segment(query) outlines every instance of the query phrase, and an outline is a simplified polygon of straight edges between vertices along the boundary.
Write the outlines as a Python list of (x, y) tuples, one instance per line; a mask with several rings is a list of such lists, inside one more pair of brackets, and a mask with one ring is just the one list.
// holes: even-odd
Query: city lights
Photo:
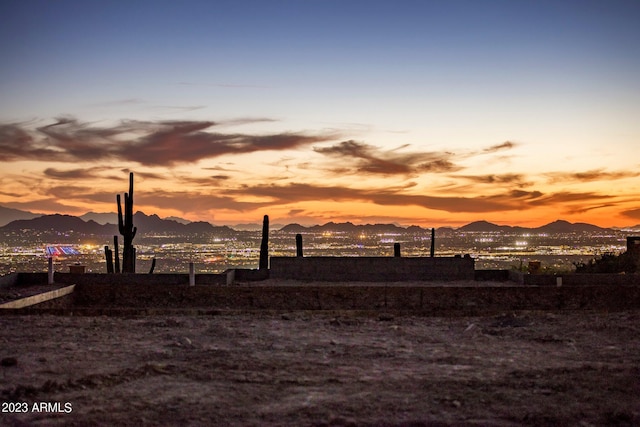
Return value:
[[(625, 250), (627, 231), (619, 230), (603, 233), (529, 234), (525, 240), (523, 235), (498, 232), (481, 232), (467, 233), (448, 230), (436, 233), (435, 256), (451, 256), (469, 254), (475, 259), (477, 269), (504, 269), (515, 268), (530, 261), (541, 261), (543, 268), (561, 271), (572, 271), (575, 263), (584, 262), (607, 253), (619, 253)], [(148, 272), (154, 257), (156, 261), (155, 273), (187, 272), (188, 262), (194, 262), (198, 273), (219, 273), (231, 268), (257, 268), (261, 235), (261, 231), (237, 231), (229, 233), (194, 236), (149, 235), (137, 237), (135, 244), (137, 251), (137, 272)], [(47, 271), (47, 257), (53, 257), (56, 271), (67, 271), (69, 265), (84, 264), (87, 272), (106, 273), (104, 246), (111, 243), (111, 238), (104, 236), (69, 236), (51, 244), (47, 236), (27, 232), (16, 235), (4, 235), (0, 244), (0, 275), (15, 271)], [(394, 234), (353, 232), (354, 233), (325, 231), (306, 231), (303, 236), (304, 256), (393, 256), (393, 243), (400, 243), (403, 257), (425, 257), (430, 255), (430, 230)], [(271, 256), (295, 256), (295, 233), (274, 230), (270, 232), (269, 251)]]

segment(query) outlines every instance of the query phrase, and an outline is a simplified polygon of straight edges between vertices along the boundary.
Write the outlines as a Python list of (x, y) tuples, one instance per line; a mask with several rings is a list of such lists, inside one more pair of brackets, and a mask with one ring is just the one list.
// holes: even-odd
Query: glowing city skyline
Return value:
[(4, 60), (0, 72), (0, 205), (43, 213), (114, 212), (116, 193), (126, 192), (128, 170), (136, 173), (136, 208), (147, 213), (225, 224), (256, 222), (266, 213), (277, 223), (390, 222), (428, 226), (459, 225), (481, 219), (500, 224), (539, 226), (559, 218), (605, 226), (640, 224), (640, 167), (637, 155), (640, 138), (640, 3), (631, 1), (504, 2), (344, 1), (237, 1), (137, 2), (23, 1), (0, 5), (8, 24), (0, 29), (0, 47)]

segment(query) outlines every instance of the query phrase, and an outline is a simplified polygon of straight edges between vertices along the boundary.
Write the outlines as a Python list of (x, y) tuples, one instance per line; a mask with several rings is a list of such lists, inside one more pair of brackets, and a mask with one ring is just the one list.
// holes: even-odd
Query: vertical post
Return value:
[(191, 262), (189, 264), (189, 286), (195, 286), (195, 273), (194, 264), (195, 263)]
[(53, 259), (54, 258), (50, 257), (48, 259), (48, 284), (50, 285), (54, 284), (54, 278), (53, 263)]
[(296, 234), (296, 256), (299, 257), (303, 257), (303, 246), (302, 235), (300, 234)]
[(434, 257), (435, 255), (435, 228), (432, 228), (431, 231), (431, 240), (430, 253), (430, 257)]
[(233, 285), (235, 280), (235, 269), (228, 269), (226, 273), (226, 285)]
[(394, 243), (394, 257), (401, 257), (400, 243)]
[(259, 270), (268, 270), (268, 246), (269, 224), (269, 219), (268, 215), (264, 215), (263, 222), (262, 235), (262, 239), (260, 249)]

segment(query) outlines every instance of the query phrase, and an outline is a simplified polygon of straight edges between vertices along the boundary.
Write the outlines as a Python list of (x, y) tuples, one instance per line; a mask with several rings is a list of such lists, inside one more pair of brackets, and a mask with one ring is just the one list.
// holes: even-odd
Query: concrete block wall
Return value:
[(510, 280), (509, 274), (509, 270), (503, 269), (487, 269), (483, 270), (475, 270), (475, 281), (490, 281), (505, 282)]
[(311, 281), (356, 281), (379, 282), (445, 280), (455, 281), (460, 280), (475, 280), (475, 264), (472, 257), (305, 257), (270, 257), (270, 278), (277, 279)]
[[(56, 272), (54, 276), (55, 283), (66, 284), (102, 284), (125, 285), (135, 284), (146, 285), (178, 285), (189, 284), (189, 275), (182, 273), (136, 274), (115, 274), (89, 273), (77, 274)], [(226, 274), (195, 274), (195, 285), (222, 285), (226, 284)]]
[(96, 308), (181, 309), (196, 308), (207, 310), (388, 310), (414, 311), (424, 313), (445, 313), (451, 311), (472, 314), (510, 310), (623, 310), (640, 308), (640, 286), (624, 286), (542, 287), (537, 286), (453, 287), (407, 286), (398, 285), (388, 286), (365, 285), (361, 286), (326, 285), (322, 286), (193, 286), (158, 285), (154, 286), (135, 285), (125, 286), (99, 285), (77, 285), (74, 294), (73, 308)]
[(509, 280), (519, 284), (530, 286), (557, 286), (557, 278), (561, 278), (562, 286), (618, 286), (616, 285), (629, 286), (640, 285), (640, 274), (569, 274), (563, 275), (541, 274), (529, 274), (511, 270), (509, 273)]
[(16, 285), (18, 282), (19, 273), (11, 273), (6, 275), (0, 276), (0, 288), (4, 288)]
[(234, 280), (242, 282), (245, 281), (259, 281), (267, 279), (269, 276), (269, 270), (249, 269), (229, 269), (224, 273), (230, 273), (228, 272), (233, 271)]

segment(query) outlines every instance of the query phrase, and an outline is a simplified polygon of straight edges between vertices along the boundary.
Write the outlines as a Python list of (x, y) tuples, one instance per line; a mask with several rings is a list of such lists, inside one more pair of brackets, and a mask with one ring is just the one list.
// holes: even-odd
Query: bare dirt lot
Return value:
[(297, 312), (272, 314), (252, 313), (203, 316), (93, 317), (0, 315), (0, 425), (16, 426), (35, 425), (257, 425), (367, 426), (372, 425), (471, 425), (494, 426), (527, 425), (640, 425), (640, 311), (547, 313), (531, 312), (482, 317), (422, 317), (385, 314), (356, 315), (347, 311), (330, 313)]

